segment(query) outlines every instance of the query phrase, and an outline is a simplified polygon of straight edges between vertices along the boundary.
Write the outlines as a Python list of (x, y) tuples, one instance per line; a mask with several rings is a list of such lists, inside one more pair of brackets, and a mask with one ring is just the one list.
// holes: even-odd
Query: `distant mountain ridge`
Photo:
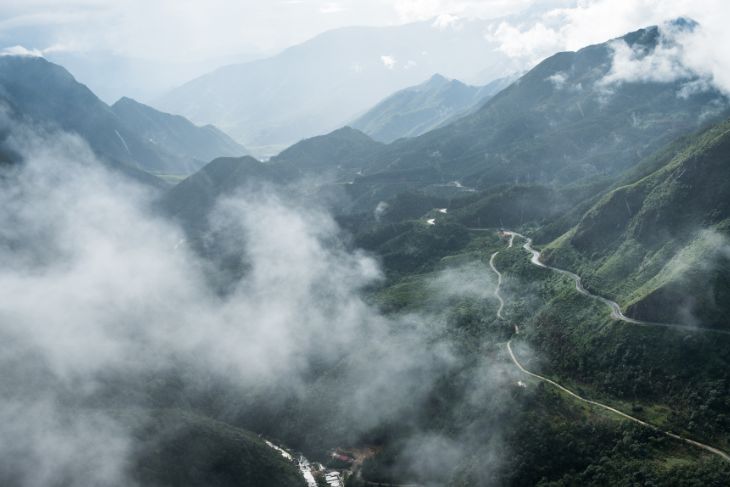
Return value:
[(327, 32), (272, 57), (243, 64), (226, 66), (189, 82), (171, 91), (153, 104), (161, 109), (182, 114), (195, 123), (213, 123), (242, 143), (257, 156), (269, 156), (302, 139), (329, 132), (345, 125), (395, 91), (418, 83), (437, 72), (460, 79), (495, 79), (513, 71), (507, 56), (494, 48), (496, 44), (484, 37), (485, 23), (464, 21), (457, 27), (439, 26), (426, 22), (388, 27), (348, 27)]
[[(612, 68), (613, 43), (622, 42), (650, 53), (657, 46), (662, 34), (659, 27), (648, 27), (608, 42), (587, 47), (575, 52), (558, 53), (545, 60), (485, 103), (476, 111), (418, 137), (402, 139), (386, 145), (371, 141), (363, 144), (365, 135), (351, 128), (304, 140), (273, 158), (272, 162), (285, 162), (289, 167), (318, 172), (347, 168), (340, 176), (353, 200), (352, 212), (371, 212), (379, 203), (411, 190), (474, 192), (517, 185), (529, 187), (546, 186), (558, 189), (578, 184), (593, 185), (594, 189), (606, 188), (626, 171), (673, 140), (730, 114), (725, 95), (712, 89), (686, 96), (678, 96), (686, 80), (667, 82), (627, 82), (614, 85), (608, 93), (602, 83)], [(443, 85), (445, 81), (437, 77), (431, 82)], [(573, 204), (561, 197), (565, 205)]]
[(436, 183), (457, 180), (469, 186), (483, 189), (495, 184), (560, 183), (595, 177), (613, 177), (679, 136), (697, 129), (709, 121), (720, 119), (728, 112), (727, 98), (721, 93), (712, 89), (686, 96), (678, 96), (687, 80), (668, 82), (628, 82), (612, 85), (609, 92), (603, 83), (612, 67), (614, 41), (652, 53), (662, 35), (659, 27), (650, 27), (626, 35), (619, 39), (587, 47), (575, 52), (558, 53), (545, 60), (487, 102), (477, 111), (450, 124), (413, 139), (405, 139), (391, 144), (378, 154), (365, 172), (365, 176), (391, 172), (416, 172)]
[(1, 56), (0, 61), (0, 100), (5, 102), (16, 117), (51, 128), (78, 134), (85, 139), (98, 156), (132, 170), (168, 174), (190, 174), (218, 155), (245, 153), (245, 150), (224, 134), (212, 127), (197, 127), (183, 118), (160, 112), (128, 99), (123, 99), (112, 107), (108, 106), (83, 84), (77, 82), (67, 70), (40, 57), (22, 56)]
[(128, 126), (162, 151), (184, 160), (189, 159), (186, 172), (193, 172), (215, 158), (220, 157), (234, 157), (246, 155), (247, 150), (213, 125), (197, 126), (181, 116), (164, 113), (127, 97), (123, 97), (111, 106), (112, 111)]
[(359, 173), (369, 161), (373, 154), (382, 148), (383, 144), (374, 140), (364, 133), (354, 128), (348, 126), (324, 135), (303, 140), (290, 147), (271, 159), (270, 164), (285, 166), (294, 172), (303, 173), (314, 171), (323, 172), (329, 171), (340, 175), (345, 174)]
[(372, 153), (383, 146), (361, 132), (348, 126), (328, 134), (307, 139), (296, 144), (264, 163), (250, 156), (217, 158), (169, 190), (161, 201), (161, 205), (165, 212), (181, 221), (186, 229), (197, 236), (208, 226), (208, 216), (220, 197), (230, 195), (248, 186), (257, 187), (266, 184), (283, 184), (313, 175), (322, 184), (355, 177)]
[(437, 73), (424, 83), (394, 93), (351, 123), (352, 127), (360, 130), (381, 142), (391, 142), (404, 137), (416, 137), (456, 119), (477, 109), (490, 98), (509, 85), (516, 77), (501, 78), (481, 87), (468, 85), (456, 80), (450, 80)]

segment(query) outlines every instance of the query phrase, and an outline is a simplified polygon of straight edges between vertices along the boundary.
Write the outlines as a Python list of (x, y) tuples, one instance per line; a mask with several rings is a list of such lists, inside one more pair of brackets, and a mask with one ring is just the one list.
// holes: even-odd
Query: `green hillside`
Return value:
[(549, 246), (549, 261), (576, 270), (584, 277), (586, 284), (600, 292), (618, 299), (631, 316), (651, 321), (677, 322), (726, 328), (730, 315), (730, 272), (727, 249), (727, 238), (730, 231), (730, 189), (728, 174), (730, 167), (730, 122), (725, 122), (694, 137), (661, 168), (638, 180), (609, 192), (584, 215), (578, 225)]
[[(209, 486), (230, 487), (243, 485), (281, 487), (303, 487), (305, 483), (295, 464), (287, 460), (252, 433), (188, 411), (167, 409), (144, 411), (133, 428), (133, 434), (140, 447), (133, 460), (132, 475), (141, 485), (170, 486)], [(121, 416), (135, 422), (134, 411), (127, 412), (121, 411)]]
[(444, 124), (477, 109), (490, 98), (509, 85), (513, 78), (503, 78), (481, 87), (467, 85), (457, 80), (450, 80), (440, 75), (436, 74), (424, 83), (397, 92), (387, 98), (351, 123), (353, 127), (362, 131), (379, 141), (389, 143), (400, 138), (419, 136)]
[[(559, 183), (605, 176), (615, 177), (681, 135), (700, 127), (703, 122), (720, 116), (723, 96), (714, 90), (682, 98), (677, 94), (687, 79), (669, 83), (649, 82), (629, 82), (607, 86), (603, 80), (611, 69), (612, 49), (609, 42), (584, 48), (576, 52), (565, 52), (549, 57), (489, 101), (476, 113), (414, 139), (392, 143), (376, 156), (365, 174), (419, 170), (431, 183), (459, 180), (466, 186), (488, 188), (498, 184)], [(650, 53), (663, 41), (659, 28), (652, 27), (629, 34), (616, 41)]]
[(345, 175), (353, 177), (365, 166), (374, 153), (381, 149), (382, 144), (373, 140), (361, 131), (349, 127), (345, 127), (324, 135), (305, 139), (291, 146), (270, 160), (271, 164), (282, 166), (290, 175), (315, 174), (321, 175), (328, 172), (341, 177)]
[(116, 116), (127, 126), (163, 152), (176, 157), (181, 161), (180, 174), (187, 175), (199, 169), (208, 162), (218, 157), (242, 156), (247, 154), (246, 149), (215, 127), (211, 125), (197, 126), (181, 116), (161, 112), (129, 98), (123, 97), (110, 107)]
[(160, 112), (125, 97), (111, 107), (106, 104), (62, 67), (39, 57), (15, 56), (1, 56), (0, 61), (0, 101), (7, 105), (11, 114), (18, 120), (50, 130), (60, 130), (81, 136), (104, 163), (137, 179), (153, 181), (151, 177), (142, 173), (187, 175), (197, 170), (213, 158), (228, 155), (243, 155), (246, 151), (223, 133), (212, 127), (197, 127), (182, 117)]
[[(161, 103), (180, 108), (198, 120), (216, 120), (253, 143), (261, 161), (213, 125), (201, 126), (125, 97), (110, 107), (62, 67), (35, 56), (68, 46), (55, 43), (45, 50), (0, 46), (0, 178), (3, 209), (0, 231), (0, 365), (0, 487), (175, 486), (325, 487), (726, 487), (730, 485), (730, 99), (716, 72), (673, 68), (696, 54), (701, 25), (683, 18), (543, 60), (517, 79), (476, 87), (437, 75), (416, 87), (440, 65), (487, 79), (519, 69), (502, 41), (545, 14), (552, 15), (548, 30), (574, 19), (554, 2), (539, 2), (525, 23), (508, 30), (518, 16), (491, 21), (444, 16), (413, 24), (338, 29), (260, 60), (223, 67), (170, 92)], [(335, 21), (356, 12), (335, 2), (323, 2), (313, 11)], [(312, 7), (298, 0), (278, 3), (277, 10)], [(29, 19), (0, 20), (10, 31)], [(395, 8), (402, 17), (415, 7), (400, 4)], [(657, 71), (636, 73), (636, 61)], [(300, 140), (271, 158), (273, 149)]]

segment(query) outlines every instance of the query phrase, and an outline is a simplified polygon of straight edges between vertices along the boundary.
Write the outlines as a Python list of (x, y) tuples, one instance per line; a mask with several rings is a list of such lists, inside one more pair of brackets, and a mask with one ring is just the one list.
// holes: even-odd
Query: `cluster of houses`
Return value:
[(331, 487), (344, 487), (344, 483), (342, 477), (340, 473), (336, 471), (329, 471), (325, 473), (325, 480), (327, 484)]
[[(298, 465), (298, 467), (303, 476), (308, 487), (317, 487), (317, 478), (322, 479), (323, 477), (328, 487), (344, 487), (344, 481), (343, 472), (332, 469), (329, 469), (320, 463), (311, 463), (301, 454), (296, 452), (292, 453), (281, 447), (263, 438), (262, 439), (266, 445), (280, 453), (286, 459)], [(334, 450), (329, 454), (334, 461), (351, 466), (355, 463), (355, 458), (347, 453), (340, 450)], [(349, 467), (345, 467), (345, 474), (349, 473)]]

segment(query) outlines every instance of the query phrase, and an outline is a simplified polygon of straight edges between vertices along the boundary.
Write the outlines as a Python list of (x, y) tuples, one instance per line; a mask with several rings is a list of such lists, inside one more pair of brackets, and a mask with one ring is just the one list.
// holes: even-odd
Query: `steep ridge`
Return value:
[(182, 114), (195, 123), (212, 123), (241, 142), (257, 156), (267, 157), (302, 139), (329, 132), (343, 126), (395, 91), (418, 83), (437, 72), (460, 79), (471, 79), (480, 73), (480, 79), (491, 80), (508, 74), (511, 70), (505, 54), (493, 48), (496, 44), (484, 37), (485, 22), (464, 20), (457, 26), (440, 27), (428, 22), (386, 27), (349, 27), (326, 32), (271, 57), (247, 63), (226, 66), (180, 86), (159, 99), (154, 106), (167, 111)]
[(128, 410), (118, 413), (133, 425), (133, 430), (141, 445), (131, 462), (133, 480), (141, 485), (174, 486), (178, 485), (232, 487), (243, 485), (265, 485), (275, 487), (306, 487), (305, 483), (298, 471), (295, 463), (272, 450), (263, 440), (253, 433), (196, 413), (179, 409), (158, 409), (147, 411), (149, 417), (139, 416), (137, 411)]
[(0, 58), (0, 98), (12, 106), (18, 115), (31, 122), (78, 134), (85, 139), (96, 153), (103, 157), (119, 161), (133, 167), (149, 171), (163, 171), (175, 168), (175, 162), (168, 159), (126, 126), (112, 111), (87, 88), (76, 81), (68, 71), (39, 57), (17, 56), (5, 56)]
[[(486, 190), (509, 193), (511, 213), (504, 224), (521, 225), (529, 221), (550, 220), (566, 215), (566, 220), (554, 227), (561, 233), (574, 224), (581, 215), (574, 210), (608, 188), (641, 161), (678, 137), (693, 131), (728, 112), (726, 97), (711, 89), (685, 96), (681, 92), (694, 78), (681, 79), (670, 82), (636, 81), (608, 84), (606, 80), (611, 71), (615, 43), (623, 43), (648, 55), (662, 43), (672, 42), (665, 26), (643, 29), (613, 41), (550, 57), (486, 103), (481, 109), (450, 124), (415, 138), (401, 140), (385, 145), (366, 140), (366, 136), (346, 128), (296, 144), (270, 160), (299, 173), (337, 173), (341, 182), (350, 182), (346, 189), (354, 203), (343, 207), (347, 212), (370, 213), (381, 203), (407, 191), (421, 190), (436, 194), (467, 196)], [(499, 203), (507, 199), (486, 196), (484, 200), (462, 210), (461, 219), (469, 226), (500, 224), (492, 220), (509, 215)], [(548, 204), (532, 204), (547, 197)]]
[(359, 173), (373, 154), (382, 148), (383, 144), (377, 142), (359, 130), (349, 127), (344, 127), (328, 134), (303, 140), (286, 149), (270, 160), (270, 164), (285, 167), (294, 174), (320, 173), (329, 171), (334, 174), (345, 175), (352, 177)]
[(247, 154), (246, 149), (214, 126), (208, 125), (200, 127), (193, 124), (182, 116), (161, 112), (129, 98), (123, 97), (110, 107), (115, 115), (128, 127), (162, 152), (178, 158), (181, 162), (183, 173), (191, 173), (199, 169), (205, 164), (218, 157), (239, 157)]
[(602, 296), (594, 294), (586, 289), (582, 283), (582, 278), (578, 275), (572, 272), (560, 268), (545, 264), (541, 261), (542, 253), (534, 248), (532, 239), (516, 232), (505, 231), (505, 233), (513, 236), (517, 236), (526, 240), (523, 248), (531, 254), (531, 263), (541, 268), (548, 269), (568, 277), (575, 282), (575, 288), (578, 293), (596, 300), (606, 305), (610, 310), (613, 319), (632, 325), (655, 327), (659, 327), (696, 332), (703, 332), (718, 333), (730, 335), (730, 330), (725, 330), (687, 325), (676, 323), (665, 323), (646, 321), (633, 318), (627, 316), (623, 313), (619, 304)]
[(730, 311), (727, 298), (730, 292), (727, 237), (730, 232), (730, 187), (727, 183), (730, 157), (730, 122), (724, 122), (696, 136), (665, 165), (647, 176), (609, 192), (585, 214), (577, 226), (548, 246), (546, 250), (547, 262), (572, 269), (584, 276), (586, 286), (618, 300), (625, 306), (627, 315), (640, 320), (682, 322), (697, 326), (726, 327)]
[(228, 137), (212, 127), (196, 127), (183, 118), (160, 112), (128, 99), (120, 100), (113, 108), (107, 105), (63, 68), (40, 57), (22, 56), (1, 56), (0, 61), (0, 99), (19, 120), (51, 130), (61, 130), (79, 135), (86, 141), (98, 156), (115, 167), (126, 167), (129, 173), (144, 171), (151, 173), (190, 174), (212, 158), (223, 155), (239, 155), (246, 152)]
[(467, 85), (457, 80), (450, 80), (440, 75), (436, 74), (424, 83), (397, 92), (382, 101), (350, 124), (354, 128), (361, 130), (376, 140), (388, 143), (400, 138), (419, 136), (444, 124), (477, 109), (482, 104), (508, 86), (514, 78), (502, 78), (481, 87)]
[[(579, 401), (610, 412), (622, 418), (661, 433), (671, 438), (688, 444), (706, 451), (718, 456), (724, 460), (730, 463), (730, 455), (719, 449), (701, 442), (661, 429), (650, 423), (603, 403), (586, 398), (574, 392), (555, 381), (530, 371), (526, 369), (518, 359), (512, 347), (514, 336), (505, 344), (511, 360), (520, 371), (529, 376), (553, 386)], [(600, 297), (594, 296), (582, 289), (579, 277), (563, 270), (546, 266), (540, 262), (540, 253), (532, 248), (532, 240), (516, 232), (507, 231), (503, 232), (510, 236), (508, 248), (511, 248), (515, 237), (525, 239), (524, 249), (531, 254), (531, 263), (539, 267), (553, 270), (557, 272), (567, 274), (576, 278), (576, 288), (583, 294), (601, 299)], [(505, 304), (500, 292), (503, 276), (494, 264), (499, 251), (491, 255), (489, 264), (494, 273), (498, 276), (498, 281), (493, 294), (499, 300), (499, 307), (496, 314), (497, 318), (501, 320), (505, 319), (502, 313)], [(625, 317), (619, 312), (612, 311), (613, 317), (631, 324), (651, 326), (673, 326), (661, 324), (643, 323)], [(520, 334), (518, 325), (514, 325), (515, 336)]]
[(283, 184), (309, 177), (317, 178), (316, 186), (320, 195), (327, 191), (322, 185), (350, 180), (356, 176), (368, 156), (383, 146), (358, 130), (346, 127), (328, 134), (301, 141), (265, 163), (250, 156), (217, 158), (169, 190), (160, 201), (165, 212), (180, 220), (187, 229), (197, 233), (206, 227), (209, 215), (219, 198), (232, 194), (247, 187), (260, 187), (267, 184)]
[(614, 45), (624, 44), (637, 53), (649, 56), (659, 47), (674, 42), (669, 33), (679, 27), (674, 25), (646, 28), (609, 42), (587, 47), (576, 52), (563, 52), (548, 58), (485, 104), (480, 110), (451, 124), (416, 138), (395, 142), (376, 155), (365, 174), (406, 172), (423, 174), (433, 182), (461, 181), (465, 185), (481, 189), (504, 183), (563, 183), (598, 177), (614, 177), (677, 137), (698, 128), (708, 120), (716, 119), (727, 112), (727, 101), (721, 93), (711, 90), (684, 96), (687, 84), (696, 80), (691, 77), (669, 81), (612, 80)]
[(186, 229), (200, 231), (208, 225), (208, 215), (220, 198), (230, 195), (244, 188), (248, 185), (254, 185), (277, 179), (278, 175), (274, 169), (249, 156), (238, 158), (227, 157), (215, 159), (201, 169), (172, 188), (164, 195), (161, 201), (161, 206), (166, 213), (182, 222)]

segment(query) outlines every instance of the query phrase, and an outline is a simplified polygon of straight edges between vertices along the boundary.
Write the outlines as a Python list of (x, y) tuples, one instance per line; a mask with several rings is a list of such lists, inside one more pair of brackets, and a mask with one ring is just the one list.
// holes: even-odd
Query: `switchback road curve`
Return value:
[[(581, 396), (558, 383), (550, 379), (527, 370), (519, 361), (512, 348), (512, 338), (505, 345), (512, 361), (519, 370), (523, 373), (553, 386), (579, 401), (605, 410), (642, 426), (663, 434), (669, 437), (701, 449), (720, 457), (730, 463), (730, 455), (719, 449), (711, 446), (659, 428), (651, 424), (608, 405)], [(618, 309), (618, 304), (606, 299), (593, 295), (584, 289), (580, 282), (580, 277), (570, 272), (544, 265), (540, 261), (540, 253), (531, 247), (532, 240), (520, 234), (513, 232), (502, 232), (511, 236), (509, 246), (511, 247), (515, 236), (525, 239), (527, 243), (522, 247), (532, 254), (531, 262), (541, 267), (551, 269), (569, 276), (575, 280), (578, 291), (584, 294), (605, 302), (613, 303)], [(499, 252), (495, 252), (490, 259), (490, 267), (498, 275), (498, 281), (494, 293), (500, 304), (497, 314), (498, 319), (504, 319), (502, 313), (504, 306), (504, 301), (500, 293), (500, 289), (502, 281), (502, 275), (495, 266), (495, 260)], [(659, 324), (639, 322), (625, 316), (625, 321), (635, 324), (664, 326), (664, 324)], [(623, 316), (619, 308), (614, 318), (619, 319)], [(519, 334), (519, 328), (515, 324), (515, 334)], [(676, 327), (672, 325), (665, 326)]]

